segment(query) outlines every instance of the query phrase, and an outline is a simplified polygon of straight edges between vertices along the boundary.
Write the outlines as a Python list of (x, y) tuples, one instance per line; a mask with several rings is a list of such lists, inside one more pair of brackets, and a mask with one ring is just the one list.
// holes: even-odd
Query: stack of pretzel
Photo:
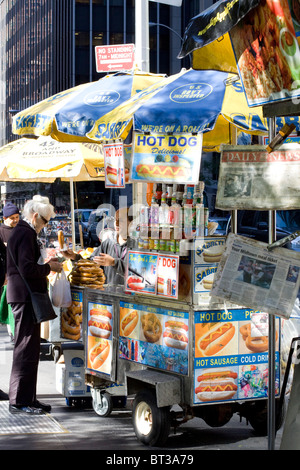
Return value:
[(81, 259), (75, 264), (73, 269), (69, 275), (69, 278), (71, 285), (87, 287), (95, 289), (102, 289), (105, 282), (105, 276), (102, 268), (93, 261), (86, 259)]

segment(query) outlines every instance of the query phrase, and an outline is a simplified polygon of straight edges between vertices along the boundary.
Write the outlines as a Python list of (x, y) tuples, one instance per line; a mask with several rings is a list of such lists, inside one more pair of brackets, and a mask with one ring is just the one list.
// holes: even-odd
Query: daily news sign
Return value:
[(134, 63), (134, 44), (125, 44), (121, 45), (115, 45), (95, 46), (96, 68), (97, 72), (107, 72), (125, 70), (132, 70)]

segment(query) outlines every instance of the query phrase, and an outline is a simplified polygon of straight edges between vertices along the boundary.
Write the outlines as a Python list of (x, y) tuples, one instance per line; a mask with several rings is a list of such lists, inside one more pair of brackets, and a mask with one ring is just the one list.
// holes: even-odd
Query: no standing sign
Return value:
[(134, 44), (125, 44), (121, 45), (115, 45), (95, 46), (96, 68), (97, 72), (107, 72), (125, 70), (132, 70), (134, 63)]

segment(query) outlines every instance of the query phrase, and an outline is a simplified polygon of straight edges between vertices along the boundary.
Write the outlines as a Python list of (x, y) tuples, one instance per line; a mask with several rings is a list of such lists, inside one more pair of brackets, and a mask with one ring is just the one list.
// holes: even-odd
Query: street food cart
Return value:
[[(268, 357), (268, 337), (265, 313), (244, 308), (234, 304), (214, 302), (210, 295), (213, 278), (224, 249), (226, 238), (212, 235), (192, 237), (181, 240), (177, 249), (175, 244), (164, 244), (162, 250), (156, 245), (135, 240), (127, 254), (127, 267), (124, 284), (112, 286), (103, 285), (99, 288), (89, 288), (88, 283), (82, 292), (83, 298), (82, 336), (85, 347), (86, 384), (90, 387), (94, 409), (99, 416), (107, 416), (115, 406), (124, 406), (127, 397), (133, 397), (133, 425), (137, 438), (146, 445), (162, 445), (168, 437), (171, 426), (176, 427), (194, 417), (200, 417), (210, 426), (221, 426), (227, 423), (236, 412), (245, 417), (256, 431), (267, 433)], [(276, 396), (279, 400), (282, 372), (280, 366), (281, 320), (276, 317)], [(277, 416), (276, 427), (280, 427), (284, 409)]]

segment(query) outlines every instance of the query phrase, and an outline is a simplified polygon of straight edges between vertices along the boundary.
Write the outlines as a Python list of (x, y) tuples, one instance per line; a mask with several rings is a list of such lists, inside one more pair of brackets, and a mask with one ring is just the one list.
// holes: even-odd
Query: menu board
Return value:
[(110, 375), (112, 371), (113, 330), (113, 305), (108, 303), (96, 303), (89, 301), (87, 304), (87, 345), (86, 356), (87, 354), (86, 363), (88, 369)]
[[(194, 370), (194, 403), (242, 400), (257, 398), (266, 398), (268, 393), (268, 314), (252, 310), (238, 309), (227, 310), (201, 311), (195, 312), (195, 347)], [(275, 359), (276, 367), (276, 394), (279, 393), (280, 376), (279, 365), (279, 344), (280, 330), (279, 319), (276, 317), (276, 355)]]
[(175, 372), (180, 374), (187, 375), (188, 371), (189, 327), (188, 327), (189, 313), (184, 311), (171, 310), (163, 308), (124, 302), (120, 302), (119, 356), (120, 358), (164, 370)]

